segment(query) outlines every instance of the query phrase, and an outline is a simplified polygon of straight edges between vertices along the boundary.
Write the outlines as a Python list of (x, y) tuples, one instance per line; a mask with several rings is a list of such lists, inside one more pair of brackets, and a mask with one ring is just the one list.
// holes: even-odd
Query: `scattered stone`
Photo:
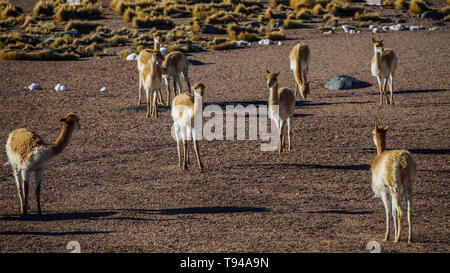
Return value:
[(32, 91), (35, 90), (43, 90), (43, 89), (40, 85), (36, 83), (32, 83), (29, 87), (28, 85), (28, 89)]
[(133, 54), (129, 54), (126, 58), (127, 61), (132, 61), (137, 60), (139, 55), (136, 53), (131, 53)]
[(200, 33), (207, 34), (222, 34), (223, 32), (224, 31), (212, 25), (203, 25), (200, 30)]
[(273, 45), (274, 43), (275, 42), (269, 39), (263, 39), (259, 41), (258, 44), (263, 45)]
[(166, 56), (168, 53), (168, 49), (166, 47), (162, 47), (161, 46), (160, 51), (163, 56)]
[(325, 35), (330, 35), (334, 33), (332, 32), (334, 31), (330, 30), (322, 33)]
[(372, 31), (372, 33), (378, 33), (378, 31), (379, 33), (378, 28), (373, 28)]
[(273, 24), (269, 27), (272, 29), (276, 28), (280, 28), (283, 27), (283, 24), (279, 22), (277, 22)]
[(108, 88), (104, 87), (99, 90), (102, 92), (104, 92), (108, 90), (106, 89)]
[(439, 28), (435, 26), (429, 29), (430, 31), (434, 31), (438, 29)]
[(284, 45), (283, 44), (283, 42), (281, 41), (279, 41), (277, 42), (278, 46)]
[(382, 3), (381, 2), (383, 1), (379, 0), (367, 0), (367, 4), (370, 5), (374, 5), (381, 6)]
[(370, 86), (372, 85), (366, 82), (360, 81), (352, 77), (347, 76), (343, 75), (339, 75), (326, 83), (325, 88), (332, 90), (343, 90), (352, 89), (365, 88)]
[(251, 42), (250, 44), (249, 42), (244, 40), (239, 40), (241, 41), (236, 41), (237, 45), (243, 47), (247, 47), (251, 46)]

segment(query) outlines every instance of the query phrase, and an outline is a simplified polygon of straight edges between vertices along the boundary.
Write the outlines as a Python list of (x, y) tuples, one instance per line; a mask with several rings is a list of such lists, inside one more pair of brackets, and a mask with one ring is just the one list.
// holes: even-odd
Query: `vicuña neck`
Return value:
[(377, 150), (377, 155), (378, 155), (382, 154), (385, 150), (386, 146), (385, 142), (385, 138), (381, 137), (378, 135), (376, 135), (375, 138), (376, 138)]
[(195, 94), (194, 95), (194, 113), (199, 113), (200, 115), (202, 110), (203, 104), (202, 96)]
[(73, 131), (73, 125), (69, 125), (65, 123), (64, 123), (61, 130), (59, 137), (57, 139), (51, 146), (53, 153), (54, 157), (55, 156), (61, 153), (68, 145), (70, 141)]
[(275, 84), (271, 87), (269, 87), (269, 105), (278, 104), (279, 100), (278, 95), (278, 84)]

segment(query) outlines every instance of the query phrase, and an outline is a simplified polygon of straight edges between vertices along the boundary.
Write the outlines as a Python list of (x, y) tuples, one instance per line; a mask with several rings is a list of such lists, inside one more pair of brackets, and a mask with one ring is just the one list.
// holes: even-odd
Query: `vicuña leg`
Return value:
[(393, 105), (394, 105), (393, 89), (393, 76), (392, 73), (389, 77), (389, 81), (390, 93), (390, 104)]
[(42, 170), (38, 170), (36, 171), (35, 172), (35, 196), (37, 204), (37, 210), (38, 214), (42, 214), (40, 203), (40, 195), (41, 183), (43, 176), (43, 172)]
[(388, 199), (388, 195), (387, 193), (383, 193), (381, 197), (382, 200), (385, 208), (386, 222), (386, 228), (385, 237), (383, 241), (387, 241), (389, 238), (389, 225), (391, 209), (389, 200)]

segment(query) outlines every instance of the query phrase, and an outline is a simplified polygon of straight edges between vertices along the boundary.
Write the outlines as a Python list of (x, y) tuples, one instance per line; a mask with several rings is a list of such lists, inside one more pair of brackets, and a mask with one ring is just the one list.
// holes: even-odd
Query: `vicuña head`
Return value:
[(31, 171), (35, 173), (35, 184), (36, 182), (35, 192), (37, 204), (37, 211), (41, 215), (40, 198), (40, 184), (43, 176), (43, 172), (47, 165), (48, 161), (63, 151), (69, 144), (73, 131), (80, 129), (79, 120), (78, 116), (74, 112), (70, 112), (60, 119), (62, 123), (62, 128), (59, 136), (53, 144), (46, 144), (40, 136), (30, 130), (23, 128), (13, 130), (9, 135), (6, 145), (6, 151), (9, 163), (11, 167), (17, 186), (22, 214), (26, 215), (28, 206), (28, 194), (30, 175)]
[(278, 80), (277, 78), (281, 71), (277, 72), (278, 73), (271, 72), (268, 70), (266, 70), (267, 74), (266, 79), (267, 87), (270, 88), (275, 88), (278, 84)]
[(374, 47), (374, 51), (376, 52), (380, 52), (380, 53), (384, 51), (383, 39), (379, 40), (374, 39), (376, 38), (372, 38), (373, 43)]

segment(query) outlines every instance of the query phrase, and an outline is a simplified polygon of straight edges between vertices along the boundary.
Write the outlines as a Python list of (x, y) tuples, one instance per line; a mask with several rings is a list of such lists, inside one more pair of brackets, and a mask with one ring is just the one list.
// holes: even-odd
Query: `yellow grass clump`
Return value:
[(70, 20), (75, 19), (97, 19), (101, 18), (102, 14), (102, 8), (100, 3), (94, 4), (90, 3), (85, 5), (72, 5), (64, 4), (60, 5), (56, 11), (55, 16), (56, 21), (61, 22)]
[(225, 42), (217, 44), (211, 44), (210, 46), (210, 50), (216, 51), (221, 50), (227, 50), (234, 49), (238, 48), (237, 43), (233, 41), (225, 41)]
[(412, 13), (416, 14), (420, 14), (428, 10), (428, 9), (425, 3), (421, 0), (412, 0), (410, 3), (409, 7), (409, 11)]
[(175, 23), (168, 17), (161, 16), (157, 17), (142, 17), (141, 15), (137, 15), (139, 16), (133, 18), (132, 23), (133, 26), (137, 28), (152, 28), (154, 27), (158, 29), (172, 29), (175, 25)]
[(357, 21), (383, 21), (383, 18), (378, 14), (380, 13), (369, 13), (361, 12), (363, 13), (357, 12), (356, 12), (354, 16), (354, 20)]
[(394, 4), (395, 8), (399, 10), (404, 9), (409, 9), (409, 3), (408, 3), (404, 0), (396, 0)]
[(66, 25), (64, 29), (66, 31), (73, 29), (78, 31), (78, 32), (86, 34), (92, 32), (96, 31), (97, 27), (101, 26), (100, 25), (100, 23), (93, 22), (82, 20), (70, 20)]

